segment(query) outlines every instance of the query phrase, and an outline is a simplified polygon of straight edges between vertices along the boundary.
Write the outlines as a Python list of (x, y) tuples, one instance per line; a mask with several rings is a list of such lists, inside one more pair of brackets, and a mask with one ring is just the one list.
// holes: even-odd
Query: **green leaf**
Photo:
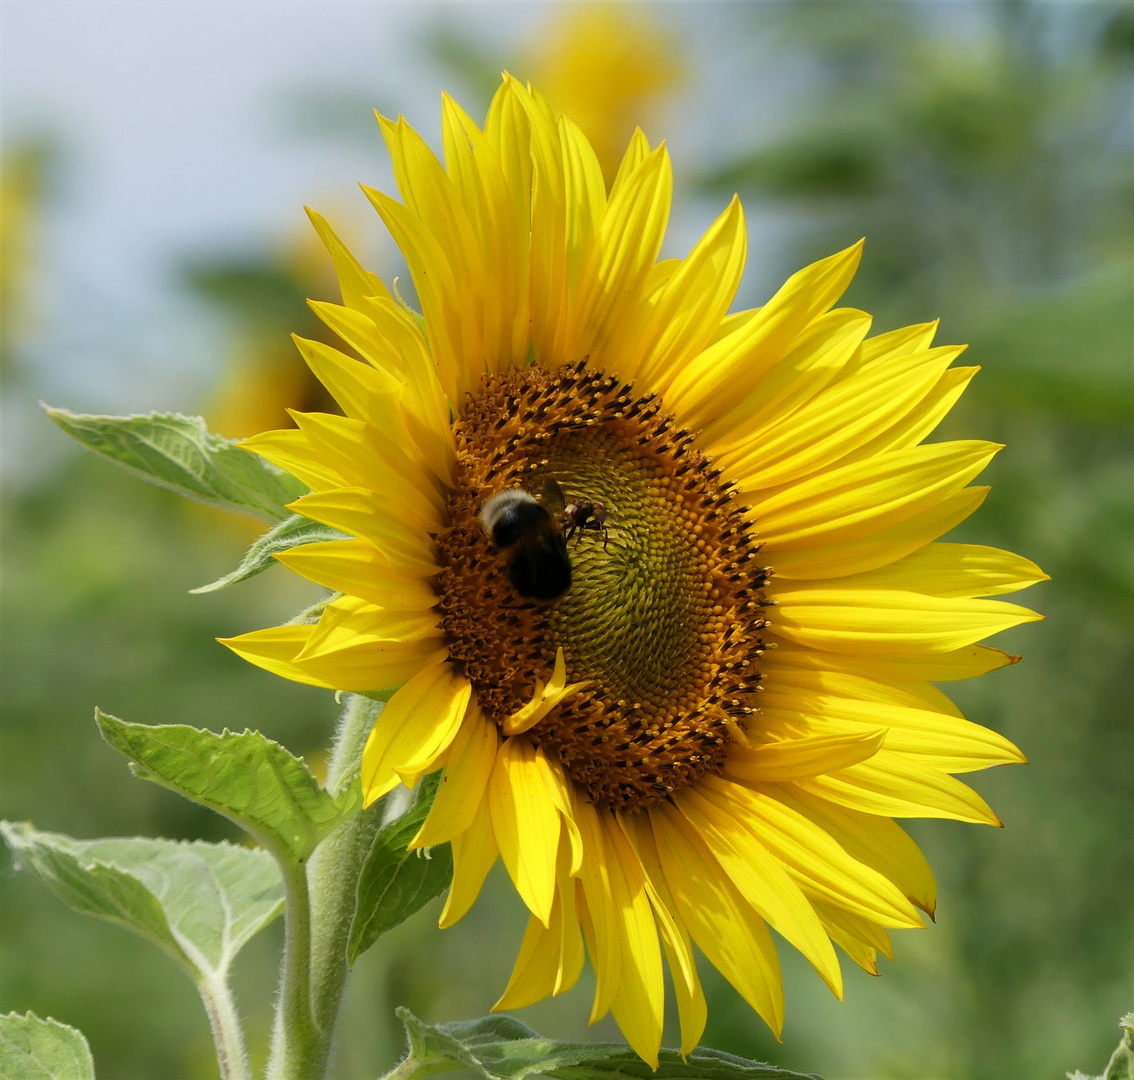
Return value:
[(279, 744), (254, 731), (216, 733), (183, 725), (145, 725), (126, 722), (96, 710), (96, 720), (106, 741), (130, 759), (134, 774), (165, 786), (229, 818), (279, 858), (302, 862), (342, 819), (357, 808), (358, 795), (353, 784), (337, 801), (320, 785), (305, 763)]
[(451, 849), (448, 844), (426, 849), (408, 850), (407, 845), (420, 828), (433, 802), (440, 779), (439, 772), (422, 780), (406, 813), (378, 830), (364, 863), (358, 883), (355, 911), (350, 930), (347, 950), (348, 962), (352, 967), (359, 956), (372, 946), (381, 935), (407, 919), (447, 887), (452, 879)]
[(348, 534), (313, 521), (297, 514), (286, 519), (273, 527), (262, 535), (250, 546), (237, 568), (231, 572), (206, 585), (190, 590), (194, 594), (213, 592), (256, 576), (273, 564), (275, 554), (300, 545), (347, 538)]
[(179, 494), (214, 506), (249, 513), (277, 523), (291, 516), (285, 506), (308, 491), (300, 481), (232, 442), (208, 431), (202, 418), (170, 414), (152, 414), (121, 417), (77, 414), (65, 410), (44, 407), (49, 418), (84, 446), (118, 463), (132, 473)]
[(87, 1040), (80, 1031), (50, 1018), (44, 1020), (30, 1012), (23, 1016), (13, 1013), (0, 1016), (0, 1080), (95, 1080), (94, 1066)]
[(521, 1080), (532, 1075), (578, 1080), (621, 1080), (631, 1077), (677, 1080), (683, 1078), (710, 1080), (821, 1080), (817, 1076), (789, 1071), (710, 1049), (695, 1049), (684, 1062), (677, 1050), (661, 1049), (656, 1073), (625, 1044), (559, 1042), (539, 1036), (534, 1030), (507, 1016), (492, 1016), (473, 1021), (434, 1026), (422, 1022), (402, 1007), (395, 1011), (405, 1027), (410, 1049), (406, 1060), (387, 1076), (387, 1080), (411, 1080), (467, 1068), (483, 1080)]
[(280, 871), (268, 853), (225, 843), (183, 842), (145, 838), (116, 838), (81, 841), (59, 834), (38, 831), (28, 823), (0, 823), (0, 831), (19, 863), (30, 870), (73, 909), (120, 925), (151, 941), (184, 967), (195, 981), (223, 979), (238, 952), (248, 940), (283, 910), (284, 894)]

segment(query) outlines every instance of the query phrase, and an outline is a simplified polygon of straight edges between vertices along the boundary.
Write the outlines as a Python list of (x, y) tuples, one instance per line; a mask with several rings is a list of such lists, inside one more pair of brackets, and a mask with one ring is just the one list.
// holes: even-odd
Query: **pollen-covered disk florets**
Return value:
[[(686, 430), (679, 428), (655, 395), (636, 395), (632, 386), (581, 365), (550, 372), (531, 367), (485, 378), (479, 392), (470, 396), (456, 424), (457, 479), (448, 504), (451, 523), (438, 537), (440, 610), (452, 658), (461, 662), (484, 711), (501, 725), (532, 697), (536, 679), (549, 680), (560, 647), (572, 677), (589, 683), (529, 730), (529, 738), (557, 759), (592, 801), (617, 809), (635, 809), (668, 795), (722, 764), (738, 722), (752, 712), (751, 695), (759, 681), (763, 594), (767, 573), (757, 558), (759, 546), (731, 491)], [(476, 517), (488, 497), (516, 486), (538, 493), (546, 479), (555, 479), (568, 496), (603, 501), (611, 538), (581, 532), (570, 547), (574, 581), (568, 594), (552, 606), (535, 606), (516, 596)]]
[[(937, 901), (932, 871), (896, 818), (937, 817), (996, 824), (995, 814), (956, 774), (1023, 760), (1008, 739), (964, 719), (935, 683), (982, 675), (1017, 659), (978, 642), (1038, 615), (994, 598), (1045, 578), (1029, 560), (992, 548), (936, 541), (978, 507), (988, 489), (968, 486), (1000, 447), (977, 441), (926, 442), (977, 370), (951, 366), (963, 348), (933, 345), (935, 323), (870, 336), (870, 315), (836, 305), (859, 264), (860, 244), (800, 270), (760, 308), (729, 314), (746, 258), (745, 218), (735, 198), (684, 259), (659, 260), (673, 182), (667, 152), (636, 133), (608, 189), (591, 144), (535, 92), (506, 77), (481, 129), (447, 97), (443, 109), (444, 164), (404, 121), (381, 121), (403, 201), (366, 189), (408, 261), (423, 312), (419, 321), (353, 258), (319, 215), (312, 215), (337, 268), (344, 303), (312, 305), (356, 355), (304, 340), (299, 349), (347, 415), (296, 414), (297, 430), (263, 433), (245, 444), (312, 488), (292, 509), (352, 537), (295, 547), (277, 556), (292, 569), (337, 592), (316, 622), (269, 628), (227, 642), (250, 661), (303, 683), (388, 696), (360, 764), (366, 803), (443, 768), (442, 782), (414, 847), (451, 843), (455, 873), (441, 921), (446, 927), (466, 913), (499, 857), (531, 914), (515, 969), (498, 1007), (515, 1008), (570, 989), (589, 955), (597, 978), (592, 1021), (611, 1011), (633, 1048), (656, 1068), (664, 1011), (663, 956), (670, 969), (685, 1053), (696, 1045), (707, 1020), (694, 943), (778, 1033), (784, 994), (770, 926), (803, 953), (836, 995), (843, 983), (835, 947), (875, 975), (893, 928), (919, 927)], [(572, 506), (603, 503), (606, 521), (548, 546), (569, 559), (571, 585), (530, 602), (516, 592), (510, 553), (493, 547), (477, 514), (488, 500), (520, 488), (531, 521), (566, 523), (543, 493), (559, 491)]]

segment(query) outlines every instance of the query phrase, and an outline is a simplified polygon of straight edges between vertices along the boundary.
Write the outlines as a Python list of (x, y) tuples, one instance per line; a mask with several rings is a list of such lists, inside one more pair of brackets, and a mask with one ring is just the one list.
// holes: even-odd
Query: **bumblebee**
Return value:
[(565, 539), (559, 519), (563, 503), (562, 493), (553, 480), (544, 484), (543, 502), (521, 488), (508, 489), (489, 498), (479, 510), (478, 521), (493, 546), (505, 559), (509, 580), (515, 592), (524, 598), (541, 603), (551, 603), (563, 596), (571, 586), (571, 568)]

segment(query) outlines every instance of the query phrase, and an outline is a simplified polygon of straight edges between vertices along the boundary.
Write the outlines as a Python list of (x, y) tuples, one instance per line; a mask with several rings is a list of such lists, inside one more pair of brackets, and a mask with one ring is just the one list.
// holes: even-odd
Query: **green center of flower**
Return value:
[[(537, 679), (548, 680), (558, 647), (564, 651), (569, 681), (589, 680), (591, 686), (564, 701), (527, 733), (561, 761), (568, 774), (596, 802), (630, 809), (664, 797), (722, 763), (736, 720), (752, 711), (748, 698), (759, 678), (762, 586), (767, 577), (746, 521), (687, 431), (676, 430), (655, 399), (635, 397), (630, 386), (579, 368), (550, 372), (530, 368), (488, 379), (457, 420), (458, 484), (450, 501), (451, 525), (438, 539), (443, 563), (440, 606), (453, 660), (462, 662), (484, 710), (500, 724), (531, 698)], [(487, 498), (517, 486), (538, 496), (548, 478), (558, 482), (568, 503), (601, 501), (606, 511), (606, 529), (582, 528), (567, 542), (573, 585), (552, 605), (535, 605), (514, 594), (502, 553), (494, 550), (475, 516)]]

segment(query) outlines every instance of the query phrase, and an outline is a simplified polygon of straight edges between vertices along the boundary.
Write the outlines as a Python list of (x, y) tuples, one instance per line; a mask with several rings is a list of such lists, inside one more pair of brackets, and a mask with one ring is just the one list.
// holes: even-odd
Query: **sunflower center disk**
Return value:
[[(752, 712), (749, 696), (759, 680), (764, 570), (756, 558), (758, 547), (729, 493), (687, 432), (676, 429), (653, 397), (636, 397), (630, 386), (579, 367), (550, 372), (531, 368), (487, 378), (456, 424), (459, 478), (450, 502), (451, 526), (441, 534), (440, 608), (453, 659), (463, 662), (483, 710), (499, 724), (532, 698), (537, 678), (548, 681), (558, 648), (563, 647), (569, 681), (591, 680), (591, 686), (567, 699), (528, 732), (596, 802), (625, 810), (648, 804), (720, 767), (738, 719)], [(608, 531), (580, 530), (568, 545), (574, 583), (568, 593), (551, 606), (535, 606), (513, 593), (503, 556), (494, 551), (476, 520), (477, 510), (495, 493), (519, 486), (538, 496), (546, 479), (558, 481), (568, 502), (585, 499), (605, 503)]]

